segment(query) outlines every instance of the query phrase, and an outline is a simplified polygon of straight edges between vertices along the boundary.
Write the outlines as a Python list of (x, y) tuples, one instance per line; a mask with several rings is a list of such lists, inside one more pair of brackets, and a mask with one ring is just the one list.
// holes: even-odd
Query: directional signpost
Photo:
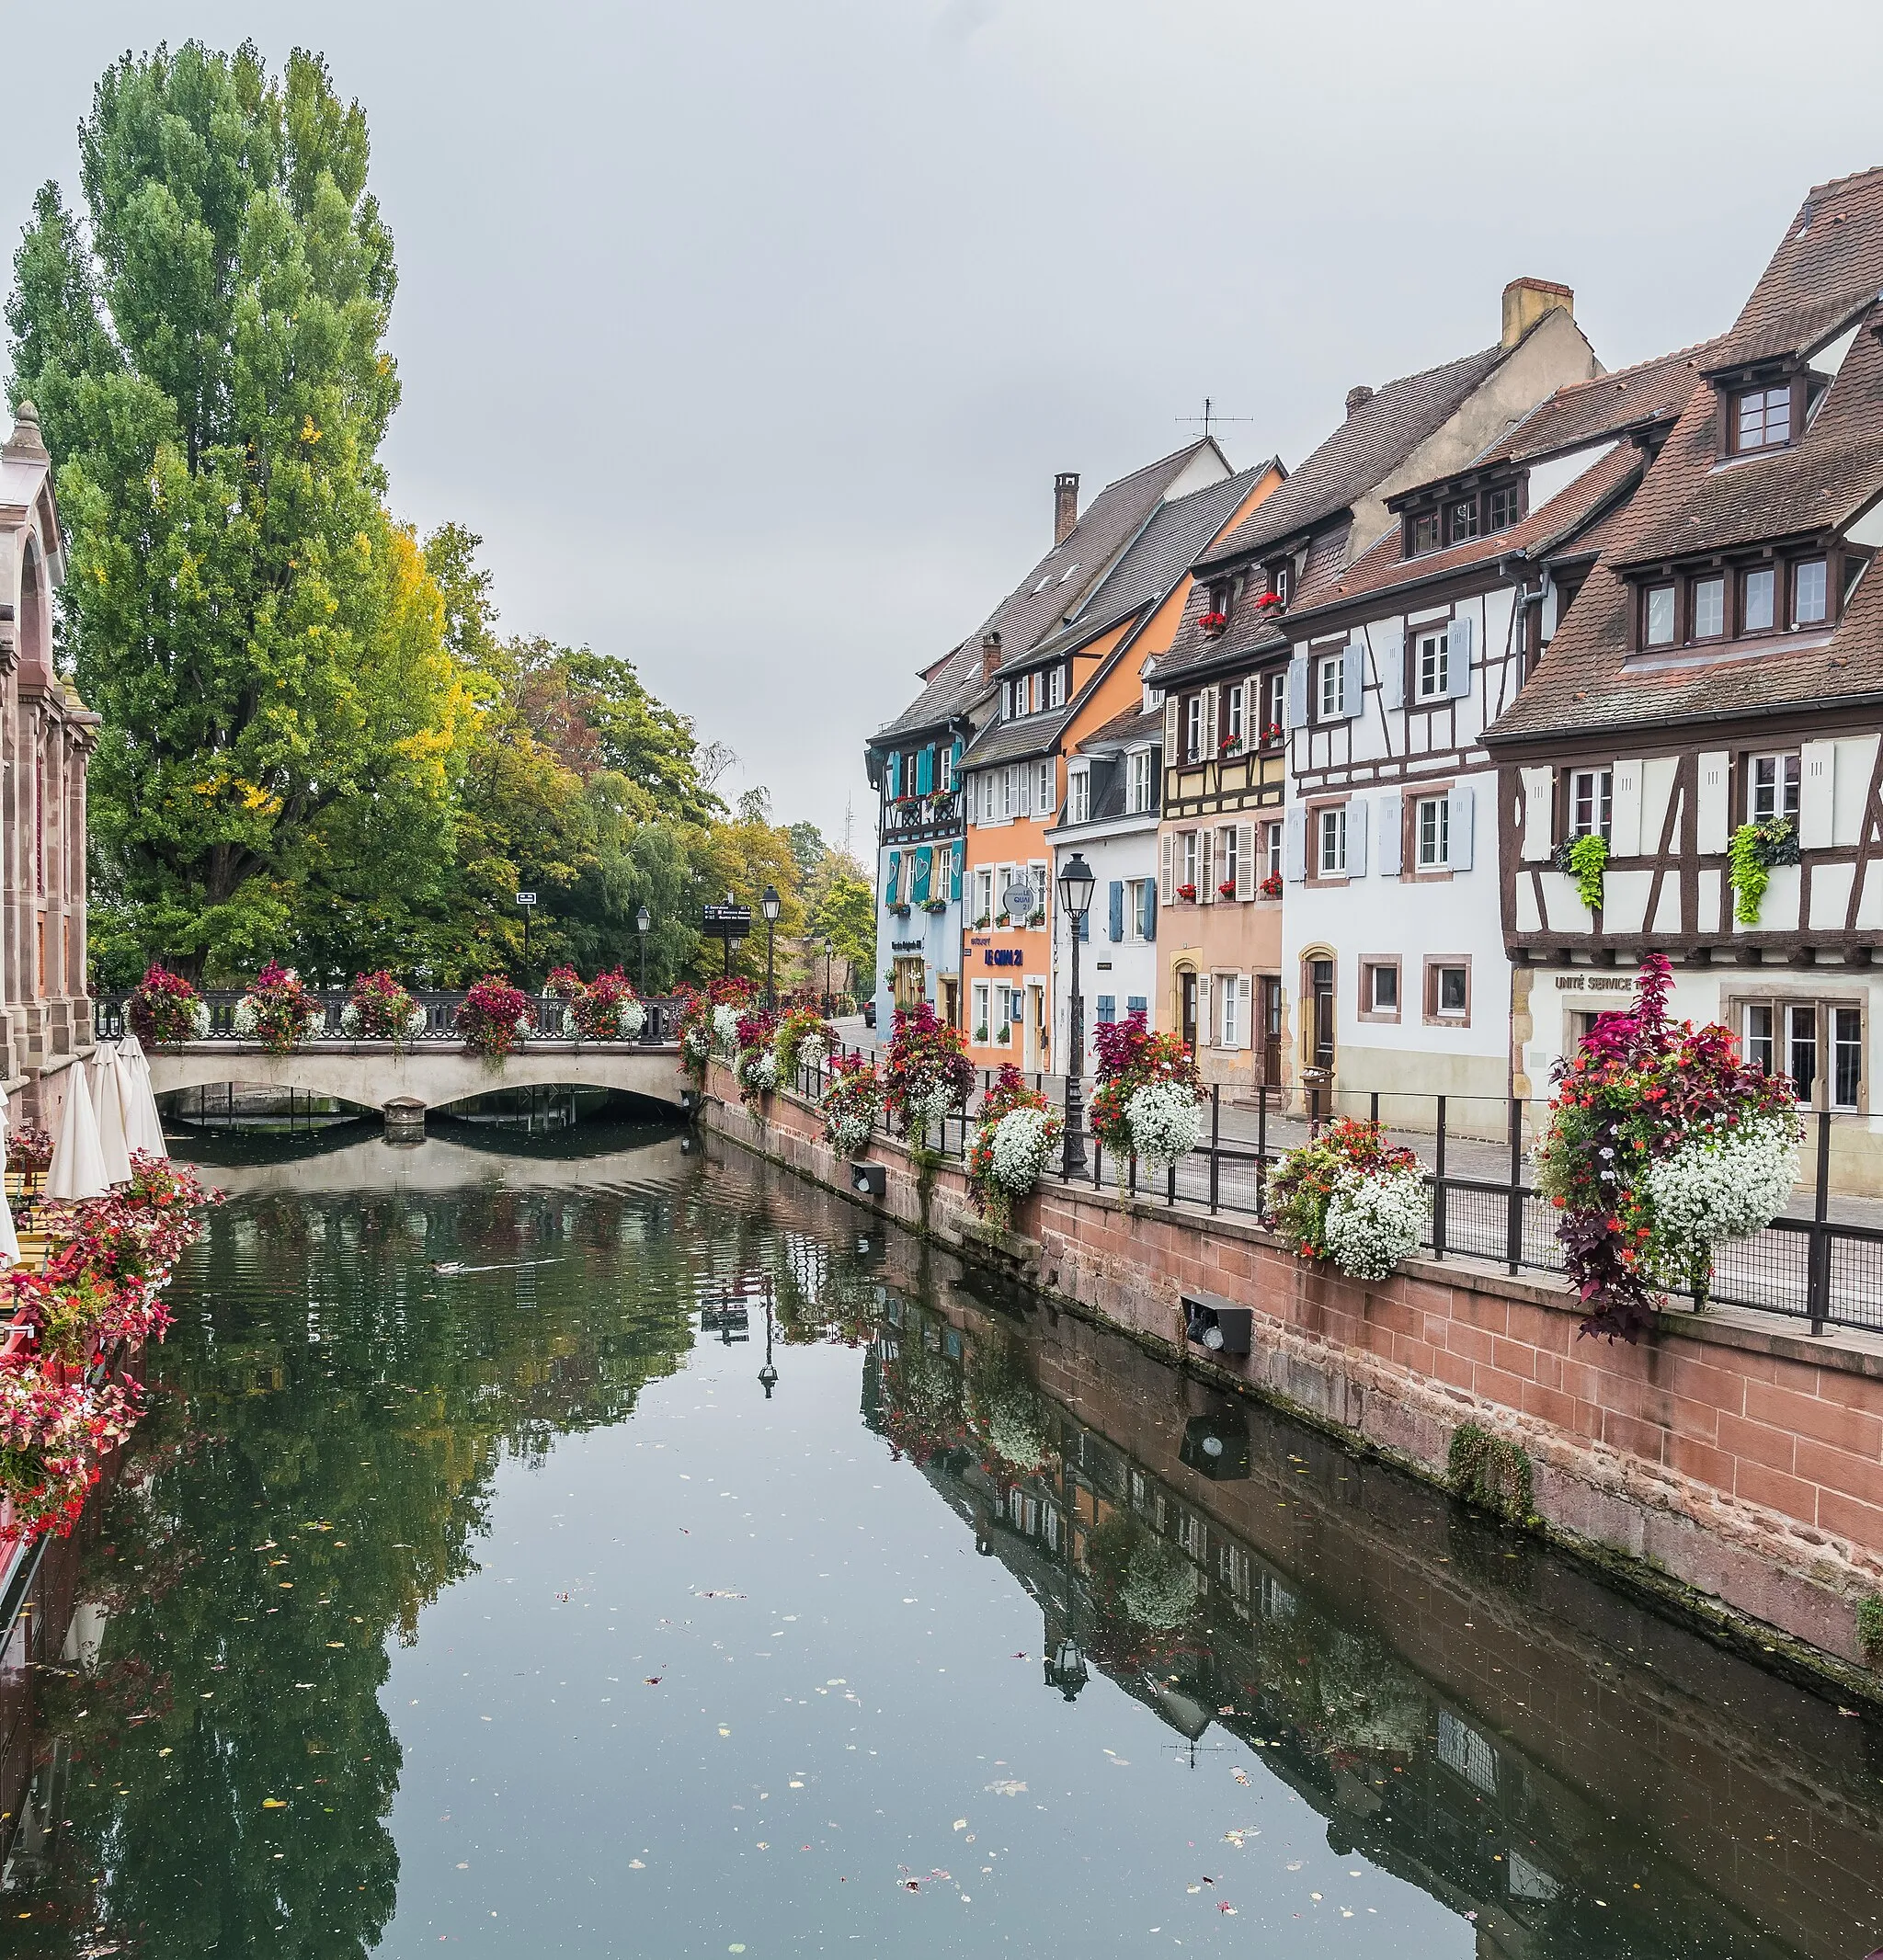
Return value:
[(729, 894), (725, 904), (704, 904), (702, 912), (702, 931), (704, 938), (718, 938), (722, 941), (724, 971), (729, 977), (731, 943), (749, 936), (753, 917), (751, 907), (734, 903)]
[(537, 903), (537, 895), (534, 891), (519, 891), (515, 895), (515, 901), (518, 906), (523, 910), (524, 927), (523, 944), (523, 971), (527, 987), (530, 969), (529, 944), (530, 937), (530, 926), (533, 908)]

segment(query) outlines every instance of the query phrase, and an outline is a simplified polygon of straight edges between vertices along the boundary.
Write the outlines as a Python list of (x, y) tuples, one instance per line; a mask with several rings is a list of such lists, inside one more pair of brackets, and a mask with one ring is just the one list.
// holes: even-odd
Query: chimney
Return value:
[(985, 633), (982, 638), (982, 672), (984, 679), (990, 679), (999, 667), (1002, 658), (1002, 644), (1000, 632), (995, 630)]
[(1078, 523), (1079, 477), (1078, 473), (1061, 472), (1056, 475), (1054, 486), (1054, 542), (1056, 546), (1063, 542)]
[(1373, 398), (1375, 392), (1373, 388), (1365, 384), (1359, 384), (1349, 390), (1346, 396), (1346, 416), (1351, 418), (1357, 410)]
[(1503, 291), (1501, 304), (1501, 344), (1506, 350), (1515, 347), (1527, 332), (1551, 311), (1560, 307), (1573, 320), (1573, 291), (1567, 286), (1542, 279), (1520, 278), (1510, 282)]

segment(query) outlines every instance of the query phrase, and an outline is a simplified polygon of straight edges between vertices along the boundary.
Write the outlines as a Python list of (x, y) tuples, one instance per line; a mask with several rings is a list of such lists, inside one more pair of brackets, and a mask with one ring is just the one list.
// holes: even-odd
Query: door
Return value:
[(1182, 1041), (1193, 1055), (1197, 1046), (1197, 974), (1187, 968), (1180, 974), (1180, 1023)]
[(1331, 1073), (1335, 1065), (1335, 970), (1333, 960), (1318, 959), (1308, 963), (1312, 1008), (1311, 1031), (1313, 1065)]
[(920, 956), (904, 956), (896, 958), (894, 968), (895, 977), (895, 1004), (900, 1010), (912, 1011), (924, 998), (924, 963)]
[(1282, 991), (1280, 975), (1263, 975), (1260, 977), (1261, 1016), (1259, 1029), (1261, 1055), (1261, 1082), (1272, 1085), (1281, 1079)]
[(959, 980), (953, 977), (942, 977), (938, 983), (940, 1001), (939, 1012), (943, 1021), (951, 1026), (959, 1026)]
[(1045, 1066), (1046, 1042), (1044, 1023), (1044, 992), (1039, 983), (1029, 981), (1025, 988), (1021, 1071), (1029, 1074), (1044, 1070)]

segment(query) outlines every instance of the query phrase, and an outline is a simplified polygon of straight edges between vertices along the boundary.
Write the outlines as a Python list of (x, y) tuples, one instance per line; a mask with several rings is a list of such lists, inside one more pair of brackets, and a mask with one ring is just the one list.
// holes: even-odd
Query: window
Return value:
[(1238, 847), (1238, 826), (1231, 823), (1221, 827), (1218, 842), (1218, 861), (1220, 869), (1220, 883), (1228, 884), (1234, 890), (1238, 882), (1239, 858)]
[(1798, 813), (1801, 768), (1800, 753), (1793, 752), (1752, 757), (1749, 774), (1748, 821), (1763, 823), (1780, 817), (1795, 817)]
[(1724, 603), (1725, 583), (1722, 576), (1715, 575), (1695, 580), (1692, 588), (1692, 613), (1691, 638), (1697, 640), (1720, 637), (1724, 631)]
[(1469, 1017), (1469, 961), (1455, 957), (1441, 956), (1427, 959), (1425, 965), (1425, 1017), (1428, 1022), (1468, 1023)]
[(1033, 889), (1033, 923), (1043, 926), (1046, 920), (1050, 892), (1050, 867), (1045, 863), (1035, 862), (1025, 868), (1024, 875)]
[(1090, 777), (1089, 769), (1068, 770), (1067, 786), (1068, 790), (1066, 820), (1068, 824), (1082, 824), (1089, 821), (1090, 809)]
[(1193, 830), (1181, 833), (1180, 858), (1181, 869), (1180, 884), (1195, 889), (1198, 878), (1198, 833)]
[(1747, 1063), (1768, 1075), (1774, 1072), (1774, 1008), (1768, 1004), (1752, 1004), (1745, 1008), (1743, 1050)]
[(1127, 759), (1127, 811), (1136, 813), (1148, 811), (1152, 806), (1153, 775), (1152, 752), (1147, 749), (1132, 752)]
[(1034, 813), (1042, 818), (1051, 818), (1056, 815), (1057, 807), (1056, 779), (1056, 764), (1053, 758), (1045, 758), (1037, 765), (1037, 777), (1034, 792)]
[(1215, 989), (1218, 1005), (1218, 1045), (1227, 1048), (1238, 1048), (1243, 1045), (1243, 985), (1238, 974), (1225, 974), (1217, 976)]
[(978, 1043), (987, 1043), (992, 1031), (989, 1024), (991, 987), (989, 983), (976, 982), (972, 990), (972, 1039)]
[(1286, 672), (1277, 672), (1270, 675), (1267, 686), (1268, 706), (1263, 734), (1266, 739), (1267, 729), (1272, 727), (1279, 731), (1286, 726)]
[(1735, 398), (1733, 421), (1734, 447), (1740, 453), (1786, 445), (1791, 438), (1792, 391), (1788, 382), (1783, 386), (1745, 392)]
[(1010, 679), (1002, 683), (1002, 720), (1011, 720), (1015, 718), (1018, 712), (1015, 702), (1015, 685)]
[(1448, 798), (1439, 796), (1419, 800), (1416, 805), (1416, 837), (1417, 862), (1420, 869), (1443, 869), (1449, 862)]
[(1201, 759), (1203, 753), (1204, 717), (1204, 700), (1201, 694), (1190, 697), (1186, 705), (1186, 739), (1185, 760), (1195, 761)]
[(1748, 571), (1743, 576), (1741, 609), (1742, 631), (1748, 634), (1772, 631), (1775, 623), (1775, 573), (1771, 567)]
[(1145, 939), (1144, 928), (1147, 906), (1147, 892), (1152, 888), (1152, 880), (1126, 880), (1125, 888), (1125, 938), (1127, 943), (1142, 943)]
[(1832, 1077), (1830, 1100), (1833, 1108), (1853, 1109), (1858, 1108), (1863, 1075), (1862, 1011), (1854, 1007), (1834, 1007), (1829, 1009), (1832, 1047)]
[(1810, 1104), (1814, 1101), (1818, 1070), (1817, 1010), (1815, 1003), (1788, 1004), (1786, 1009), (1787, 1035), (1787, 1071), (1795, 1083), (1800, 1103)]
[(1599, 835), (1606, 840), (1611, 834), (1613, 773), (1606, 769), (1574, 770), (1571, 777), (1570, 829), (1572, 836)]
[(989, 867), (977, 870), (976, 873), (974, 918), (976, 925), (990, 924), (994, 914), (996, 891), (993, 869)]
[(1322, 655), (1318, 664), (1318, 686), (1319, 717), (1323, 722), (1342, 719), (1346, 714), (1345, 691), (1345, 658), (1343, 651)]
[(1289, 598), (1291, 587), (1291, 567), (1285, 563), (1275, 568), (1272, 577), (1272, 589), (1284, 606)]
[(1417, 640), (1417, 696), (1421, 701), (1445, 698), (1449, 692), (1449, 631), (1421, 633)]
[(1827, 617), (1827, 588), (1826, 562), (1822, 559), (1800, 561), (1794, 568), (1793, 580), (1794, 590), (1792, 618), (1795, 626), (1824, 622)]
[(1413, 516), (1410, 528), (1410, 555), (1417, 555), (1439, 550), (1441, 541), (1441, 519), (1437, 510)]
[(1066, 670), (1060, 667), (1054, 667), (1047, 675), (1047, 698), (1046, 706), (1050, 709), (1056, 709), (1064, 705), (1066, 694)]
[(1742, 1045), (1746, 1063), (1768, 1073), (1783, 1072), (1791, 1076), (1801, 1107), (1851, 1111), (1862, 1109), (1865, 1096), (1865, 1033), (1863, 1008), (1855, 1004), (1810, 1000), (1778, 1000), (1744, 1003), (1741, 1011)]
[(1487, 528), (1491, 533), (1512, 528), (1519, 519), (1521, 513), (1521, 494), (1518, 485), (1508, 485), (1491, 490), (1487, 500), (1488, 510)]
[(1644, 645), (1654, 646), (1672, 644), (1674, 635), (1675, 587), (1670, 584), (1649, 587), (1645, 595), (1642, 638)]
[(1318, 819), (1318, 861), (1321, 876), (1344, 876), (1346, 870), (1347, 817), (1344, 806), (1322, 809)]
[(1224, 694), (1225, 725), (1223, 733), (1227, 746), (1233, 747), (1242, 745), (1245, 733), (1245, 685), (1238, 681), (1227, 688)]
[(1362, 1017), (1396, 1021), (1399, 1019), (1400, 1000), (1400, 965), (1395, 957), (1362, 962)]
[(1473, 497), (1454, 503), (1449, 508), (1447, 527), (1449, 542), (1455, 545), (1470, 541), (1478, 537), (1479, 530), (1478, 501)]
[(1271, 822), (1265, 825), (1265, 872), (1267, 876), (1280, 878), (1283, 874), (1284, 846), (1284, 827), (1282, 822)]

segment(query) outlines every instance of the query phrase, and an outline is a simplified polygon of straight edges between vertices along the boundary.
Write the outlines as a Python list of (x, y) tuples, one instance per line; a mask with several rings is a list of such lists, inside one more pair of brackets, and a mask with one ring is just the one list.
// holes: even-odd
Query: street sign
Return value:
[(515, 896), (515, 901), (518, 906), (523, 907), (531, 907), (537, 904), (537, 895), (533, 892), (518, 891)]
[(1037, 893), (1035, 886), (1029, 881), (1017, 879), (1002, 893), (1003, 903), (1010, 919), (1018, 922), (1031, 917), (1035, 910)]
[(704, 937), (720, 939), (729, 941), (749, 936), (753, 917), (750, 906), (732, 904), (706, 904), (702, 908), (702, 930)]

